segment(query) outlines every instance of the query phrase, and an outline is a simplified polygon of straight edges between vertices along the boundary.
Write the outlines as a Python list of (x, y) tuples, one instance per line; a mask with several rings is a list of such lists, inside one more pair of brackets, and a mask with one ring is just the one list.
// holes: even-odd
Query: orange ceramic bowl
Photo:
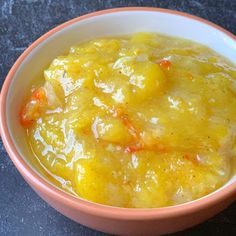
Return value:
[(69, 21), (53, 29), (34, 42), (18, 59), (8, 74), (2, 89), (0, 106), (0, 129), (3, 142), (10, 157), (19, 171), (32, 188), (47, 202), (61, 213), (78, 222), (89, 227), (108, 233), (124, 235), (153, 235), (170, 233), (182, 230), (197, 224), (213, 216), (233, 202), (236, 198), (236, 174), (222, 188), (200, 199), (187, 203), (175, 206), (153, 209), (130, 209), (113, 207), (97, 204), (71, 195), (59, 189), (47, 180), (39, 171), (33, 159), (25, 138), (24, 131), (19, 124), (18, 117), (18, 112), (22, 102), (20, 98), (28, 90), (33, 79), (42, 73), (51, 60), (64, 52), (73, 44), (100, 36), (130, 34), (136, 31), (143, 31), (156, 32), (189, 39), (205, 44), (231, 60), (236, 62), (236, 37), (223, 29), (203, 19), (179, 12), (164, 9), (150, 8), (122, 8), (96, 12)]

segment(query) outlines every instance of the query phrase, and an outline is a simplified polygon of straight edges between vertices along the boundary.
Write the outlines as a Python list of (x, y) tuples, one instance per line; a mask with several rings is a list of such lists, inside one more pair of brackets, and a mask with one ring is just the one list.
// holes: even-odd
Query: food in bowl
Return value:
[(152, 33), (138, 33), (128, 36), (95, 39), (70, 48), (69, 54), (55, 58), (41, 79), (41, 86), (32, 85), (32, 93), (20, 112), (20, 121), (27, 132), (27, 139), (37, 160), (56, 181), (58, 186), (73, 194), (97, 203), (128, 208), (150, 208), (176, 205), (202, 197), (216, 190), (226, 183), (235, 172), (234, 160), (236, 153), (235, 141), (236, 125), (236, 67), (226, 59), (212, 50), (195, 42)]

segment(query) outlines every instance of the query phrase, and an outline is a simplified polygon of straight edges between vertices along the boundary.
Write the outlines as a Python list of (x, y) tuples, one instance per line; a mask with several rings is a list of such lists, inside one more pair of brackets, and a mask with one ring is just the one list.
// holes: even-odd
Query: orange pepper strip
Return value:
[(183, 155), (183, 157), (184, 159), (189, 161), (193, 163), (194, 164), (199, 164), (199, 162), (195, 154), (187, 154), (189, 153)]
[(125, 150), (125, 152), (130, 153), (132, 153), (143, 150), (143, 148), (139, 147), (132, 146), (128, 146)]
[(25, 127), (28, 127), (32, 125), (34, 121), (34, 119), (29, 119), (29, 117), (27, 115), (27, 110), (25, 105), (20, 112), (19, 116), (20, 118), (20, 124)]
[(137, 129), (131, 122), (126, 114), (124, 114), (124, 112), (122, 108), (117, 108), (112, 110), (114, 111), (116, 117), (118, 117), (123, 123), (126, 126), (130, 133), (133, 137), (136, 144), (134, 146), (130, 146), (126, 147), (125, 152), (130, 153), (132, 153), (143, 150), (157, 151), (162, 152), (166, 152), (167, 150), (165, 146), (161, 144), (157, 144), (153, 146), (149, 146), (145, 145), (141, 137), (140, 133)]
[(112, 108), (111, 110), (114, 116), (121, 120), (122, 122), (126, 127), (135, 140), (140, 139), (140, 133), (138, 131), (133, 125), (129, 119), (127, 114), (125, 114), (123, 108), (119, 107), (114, 107), (116, 108)]
[(31, 96), (31, 100), (33, 100), (46, 101), (46, 97), (45, 92), (43, 88), (39, 88), (39, 89), (34, 90)]
[(191, 160), (191, 158), (189, 154), (185, 154), (184, 153), (183, 158), (187, 160)]
[(42, 104), (47, 102), (47, 100), (45, 92), (43, 88), (39, 88), (39, 89), (34, 90), (29, 101), (21, 110), (19, 115), (20, 117), (20, 122), (22, 126), (27, 127), (31, 126), (35, 120), (39, 116), (39, 112), (40, 114), (42, 108)]
[(128, 129), (131, 135), (132, 135), (135, 140), (139, 140), (140, 139), (140, 135), (138, 131), (132, 124), (126, 115), (123, 115), (120, 117), (123, 123)]
[(141, 147), (135, 146), (130, 146), (126, 147), (125, 152), (129, 153), (133, 153), (144, 150), (149, 151), (154, 151), (163, 153), (167, 152), (167, 148), (162, 145), (157, 145), (153, 146), (139, 146)]
[(172, 65), (172, 63), (168, 60), (164, 59), (160, 61), (159, 64), (163, 69), (165, 69), (169, 70)]
[(167, 152), (167, 147), (162, 144), (160, 144), (160, 143), (152, 147), (150, 147), (150, 150), (162, 152), (162, 153)]

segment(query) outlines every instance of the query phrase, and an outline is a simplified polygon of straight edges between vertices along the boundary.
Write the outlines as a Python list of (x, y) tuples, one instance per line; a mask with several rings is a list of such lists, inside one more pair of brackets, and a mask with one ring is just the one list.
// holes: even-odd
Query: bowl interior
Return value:
[[(93, 38), (105, 36), (116, 35), (129, 34), (142, 31), (147, 32), (155, 32), (188, 39), (201, 43), (213, 49), (226, 57), (232, 61), (236, 61), (236, 41), (225, 33), (209, 25), (192, 18), (168, 12), (144, 10), (138, 10), (120, 11), (101, 13), (73, 21), (72, 23), (50, 33), (34, 46), (16, 70), (14, 74), (7, 94), (6, 105), (6, 114), (8, 128), (14, 144), (18, 151), (26, 162), (34, 169), (43, 176), (48, 175), (41, 169), (33, 156), (27, 143), (24, 130), (19, 124), (18, 117), (19, 111), (25, 96), (30, 89), (32, 81), (43, 76), (43, 70), (48, 67), (49, 63), (57, 56), (67, 52), (70, 46)], [(236, 180), (236, 175), (226, 184), (227, 185)]]

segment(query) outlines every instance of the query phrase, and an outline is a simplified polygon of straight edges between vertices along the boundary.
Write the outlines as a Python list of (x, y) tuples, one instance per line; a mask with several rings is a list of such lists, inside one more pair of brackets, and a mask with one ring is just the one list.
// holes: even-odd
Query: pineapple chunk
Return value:
[(108, 142), (112, 142), (120, 144), (126, 144), (130, 142), (132, 138), (128, 131), (122, 122), (119, 120), (111, 117), (103, 118), (96, 117), (96, 118), (92, 126), (92, 130), (94, 134), (95, 138), (103, 140)]

